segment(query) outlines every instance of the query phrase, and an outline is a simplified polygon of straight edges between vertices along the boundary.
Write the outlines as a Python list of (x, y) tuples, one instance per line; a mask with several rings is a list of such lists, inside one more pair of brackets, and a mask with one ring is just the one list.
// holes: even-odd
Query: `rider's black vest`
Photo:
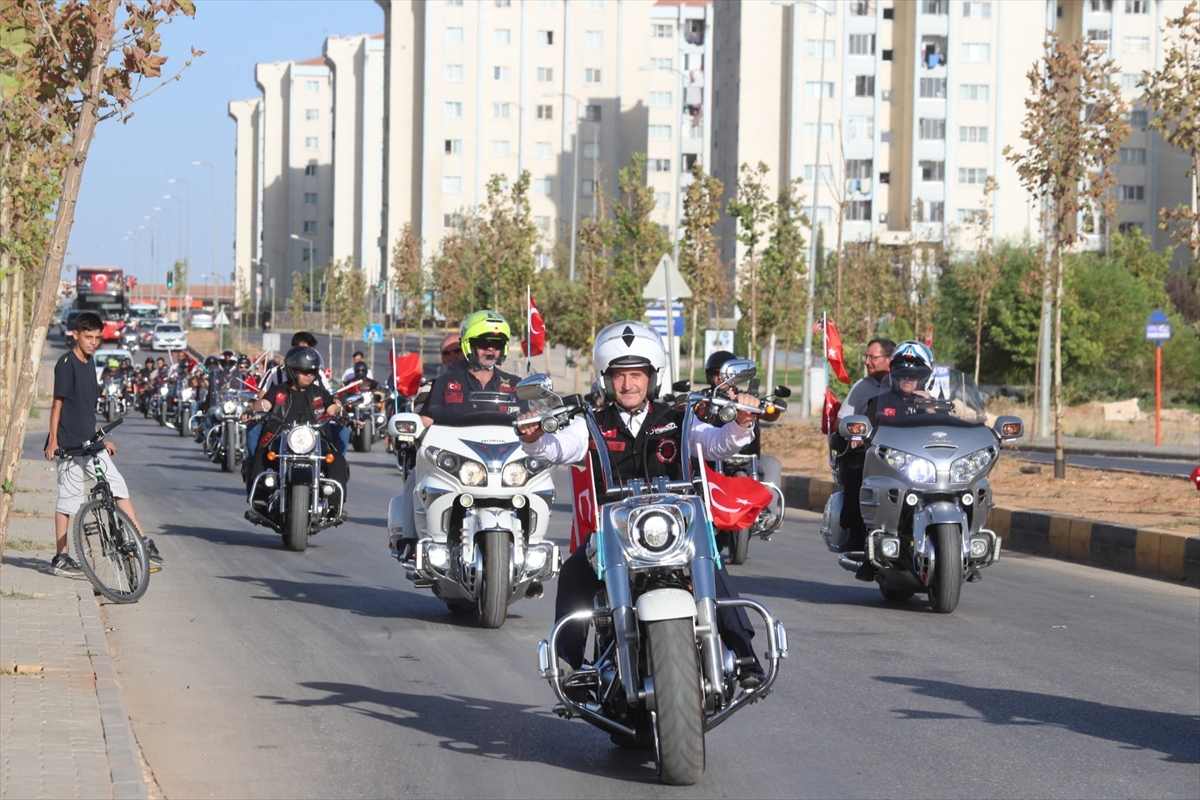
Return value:
[[(682, 476), (680, 440), (684, 413), (651, 402), (645, 421), (637, 436), (632, 435), (622, 419), (617, 406), (611, 403), (595, 415), (606, 447), (615, 483), (622, 484), (640, 478), (646, 480), (658, 477), (678, 479)], [(597, 443), (593, 440), (588, 443), (598, 495), (603, 497), (603, 477), (596, 452)]]

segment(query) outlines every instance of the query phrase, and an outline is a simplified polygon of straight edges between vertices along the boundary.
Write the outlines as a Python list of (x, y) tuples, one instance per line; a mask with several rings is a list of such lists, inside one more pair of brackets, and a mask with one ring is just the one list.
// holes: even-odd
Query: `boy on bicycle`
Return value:
[[(49, 430), (44, 453), (47, 460), (54, 460), (57, 449), (79, 447), (96, 433), (95, 409), (99, 390), (92, 356), (101, 343), (103, 323), (98, 314), (86, 311), (77, 317), (75, 346), (55, 364), (55, 378)], [(76, 457), (59, 461), (57, 465), (58, 496), (55, 518), (56, 554), (51, 563), (53, 574), (71, 577), (83, 576), (82, 570), (69, 554), (67, 538), (71, 516), (78, 511), (87, 497), (89, 473), (86, 459)], [(105, 441), (106, 452), (97, 454), (114, 494), (116, 506), (128, 515), (141, 535), (145, 537), (131, 501), (126, 483), (110, 457), (117, 451), (112, 441)], [(145, 539), (150, 560), (154, 565), (162, 565), (163, 559), (152, 540)]]

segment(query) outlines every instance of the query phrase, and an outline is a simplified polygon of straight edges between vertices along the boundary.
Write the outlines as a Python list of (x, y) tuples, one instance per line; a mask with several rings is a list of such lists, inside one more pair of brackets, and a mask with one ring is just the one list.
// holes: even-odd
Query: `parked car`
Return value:
[(187, 348), (187, 333), (178, 323), (161, 323), (154, 328), (151, 340), (151, 350), (182, 350)]
[(151, 344), (154, 329), (157, 325), (165, 323), (167, 321), (161, 318), (154, 317), (152, 318), (145, 318), (137, 320), (137, 325), (139, 340), (139, 345), (144, 348), (149, 348)]
[(214, 318), (212, 314), (201, 312), (193, 312), (189, 319), (189, 327), (196, 329), (212, 329), (214, 326)]

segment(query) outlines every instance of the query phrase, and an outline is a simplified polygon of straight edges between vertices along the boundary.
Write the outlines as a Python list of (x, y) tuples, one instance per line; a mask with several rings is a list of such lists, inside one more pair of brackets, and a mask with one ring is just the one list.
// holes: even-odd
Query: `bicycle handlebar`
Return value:
[(54, 455), (58, 459), (76, 456), (88, 455), (99, 451), (95, 450), (96, 446), (106, 437), (109, 432), (124, 422), (124, 418), (120, 417), (113, 422), (99, 428), (94, 436), (76, 448), (58, 448)]

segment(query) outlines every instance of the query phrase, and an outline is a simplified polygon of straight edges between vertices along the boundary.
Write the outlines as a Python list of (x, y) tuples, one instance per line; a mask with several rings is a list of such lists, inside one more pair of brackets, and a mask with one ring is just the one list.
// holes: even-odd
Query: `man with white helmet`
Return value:
[[(607, 450), (614, 481), (621, 483), (662, 477), (678, 480), (682, 475), (681, 462), (690, 455), (681, 452), (682, 411), (656, 403), (667, 354), (658, 333), (641, 322), (629, 321), (612, 324), (599, 332), (593, 350), (593, 366), (600, 379), (606, 404), (595, 414)], [(519, 435), (529, 455), (559, 464), (581, 461), (593, 446), (585, 423), (577, 420), (555, 434), (545, 434), (537, 423), (521, 427)], [(556, 608), (557, 619), (592, 606), (594, 595), (604, 586), (587, 560), (586, 548), (580, 547), (561, 567)], [(692, 430), (693, 442), (699, 442), (707, 458), (722, 459), (733, 455), (753, 440), (754, 414), (739, 410), (735, 424), (719, 428), (697, 421)], [(753, 659), (753, 666), (744, 668), (741, 677), (742, 686), (753, 689), (765, 678), (751, 645), (753, 631), (744, 610), (729, 608), (717, 612), (723, 642), (740, 658)], [(559, 638), (559, 653), (573, 670), (582, 666), (587, 633), (586, 622), (565, 628)], [(715, 572), (716, 593), (720, 597), (735, 597), (723, 568)], [(603, 478), (597, 462), (592, 463), (599, 497), (604, 490)], [(742, 393), (736, 402), (757, 408), (758, 398)]]

